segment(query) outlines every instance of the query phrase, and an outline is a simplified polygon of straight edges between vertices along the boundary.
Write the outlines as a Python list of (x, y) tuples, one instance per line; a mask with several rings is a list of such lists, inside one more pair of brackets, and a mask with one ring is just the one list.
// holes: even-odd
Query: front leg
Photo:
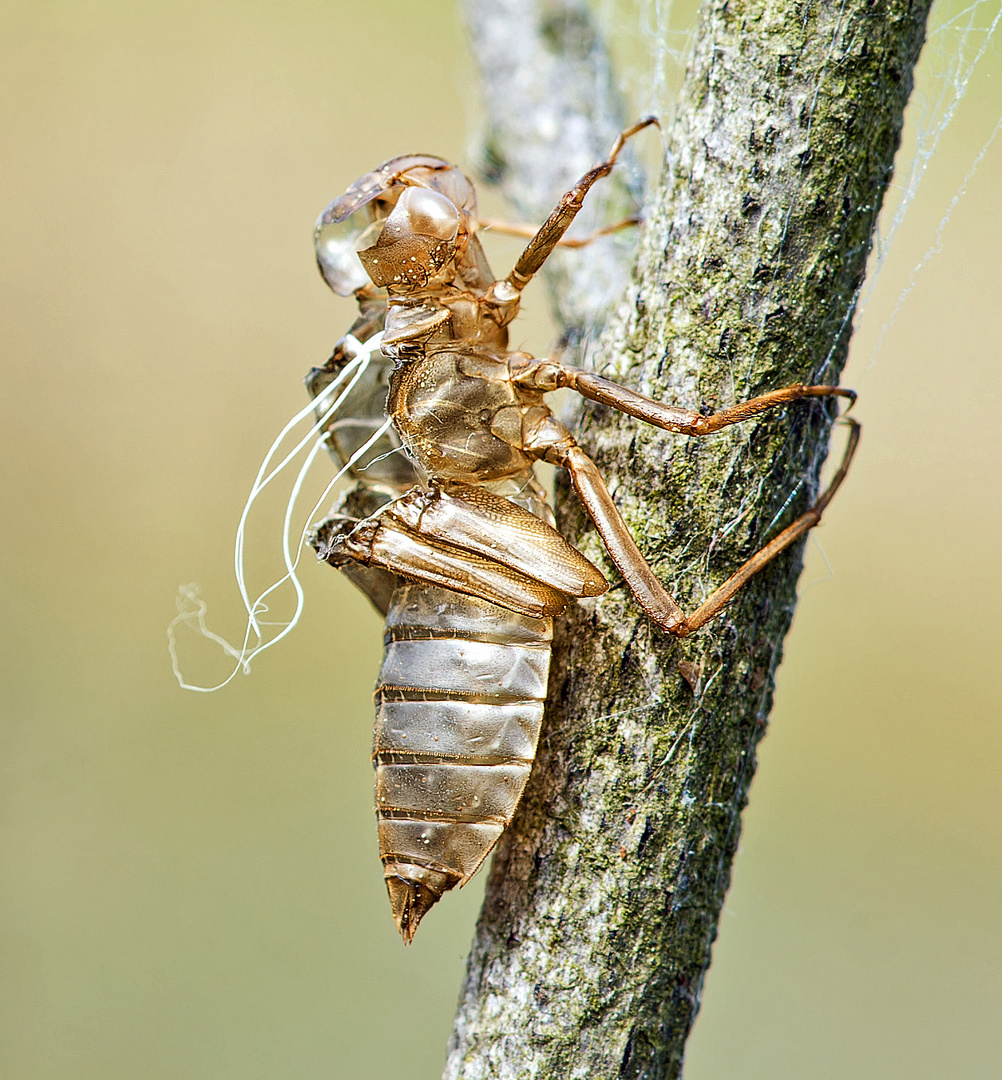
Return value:
[[(547, 219), (535, 233), (506, 278), (493, 284), (482, 302), (489, 308), (495, 308), (502, 323), (509, 321), (517, 310), (517, 301), (522, 291), (561, 241), (580, 210), (587, 194), (596, 182), (611, 172), (627, 139), (651, 125), (659, 126), (656, 117), (648, 116), (629, 127), (618, 136), (607, 158), (584, 174), (572, 188), (565, 193)], [(629, 221), (614, 225), (613, 229), (633, 223)]]

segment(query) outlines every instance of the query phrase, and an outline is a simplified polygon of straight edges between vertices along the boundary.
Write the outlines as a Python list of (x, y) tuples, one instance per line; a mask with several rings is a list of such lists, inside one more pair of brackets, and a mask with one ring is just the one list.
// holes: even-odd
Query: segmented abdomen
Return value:
[(432, 586), (406, 582), (396, 589), (387, 617), (385, 657), (377, 684), (374, 757), (380, 852), (395, 917), (407, 941), (425, 912), (449, 889), (470, 880), (510, 822), (527, 781), (538, 740), (549, 671), (552, 619), (521, 616), (478, 599)]

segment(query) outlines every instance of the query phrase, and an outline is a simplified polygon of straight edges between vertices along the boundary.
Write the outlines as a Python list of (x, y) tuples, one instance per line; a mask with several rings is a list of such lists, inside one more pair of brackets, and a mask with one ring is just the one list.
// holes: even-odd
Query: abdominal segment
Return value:
[(466, 883), (487, 857), (512, 818), (528, 778), (539, 735), (550, 660), (553, 620), (519, 615), (478, 599), (433, 586), (405, 582), (395, 591), (388, 616), (386, 651), (376, 690), (377, 712), (374, 736), (376, 803), (381, 858), (395, 920), (405, 941), (409, 942), (420, 919), (446, 890)]

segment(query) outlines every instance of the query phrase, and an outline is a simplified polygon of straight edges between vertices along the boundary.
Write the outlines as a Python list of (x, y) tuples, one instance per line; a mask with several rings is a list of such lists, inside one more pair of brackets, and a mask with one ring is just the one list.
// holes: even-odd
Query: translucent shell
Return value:
[(440, 158), (428, 155), (405, 155), (390, 160), (358, 179), (340, 196), (332, 201), (320, 215), (316, 227), (341, 222), (376, 199), (387, 198), (392, 202), (391, 189), (402, 190), (406, 187), (422, 187), (437, 191), (451, 201), (463, 214), (476, 214), (476, 200), (473, 186), (457, 167)]
[[(381, 855), (393, 912), (405, 941), (409, 941), (425, 912), (449, 889), (467, 882), (482, 864), (510, 822), (526, 784), (539, 737), (550, 659), (552, 620), (528, 618), (454, 591), (402, 583), (394, 596), (387, 620), (387, 650), (376, 691), (378, 709), (374, 737), (376, 805)], [(476, 640), (489, 628), (491, 640)]]
[(388, 161), (355, 181), (344, 194), (331, 202), (319, 216), (315, 228), (317, 260), (322, 276), (336, 294), (346, 296), (368, 289), (388, 287), (404, 294), (445, 283), (454, 275), (463, 286), (485, 289), (494, 281), (477, 238), (476, 197), (472, 184), (456, 166), (431, 155), (405, 155)]
[(359, 258), (356, 248), (358, 238), (370, 224), (368, 213), (364, 210), (339, 222), (318, 222), (315, 231), (316, 258), (319, 270), (329, 287), (339, 296), (347, 297), (369, 284), (369, 277)]

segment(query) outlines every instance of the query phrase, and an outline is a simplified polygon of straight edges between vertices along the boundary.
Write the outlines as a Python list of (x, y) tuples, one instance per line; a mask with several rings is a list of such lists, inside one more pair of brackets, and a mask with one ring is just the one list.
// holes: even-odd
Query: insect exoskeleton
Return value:
[(832, 482), (811, 508), (730, 577), (690, 616), (686, 616), (647, 566), (594, 464), (545, 404), (545, 392), (565, 387), (667, 431), (700, 436), (800, 398), (855, 395), (832, 386), (795, 386), (773, 391), (710, 416), (653, 400), (581, 369), (507, 350), (508, 325), (518, 312), (521, 292), (564, 236), (592, 185), (611, 171), (626, 139), (657, 121), (648, 117), (622, 132), (608, 156), (565, 193), (505, 278), (494, 279), (479, 241), (475, 189), (457, 167), (435, 156), (396, 157), (356, 181), (319, 216), (315, 236), (319, 271), (336, 294), (357, 297), (360, 315), (325, 365), (310, 372), (306, 386), (315, 397), (364, 352), (365, 361), (336, 415), (323, 420), (330, 451), (354, 482), (311, 536), (318, 555), (348, 575), (386, 619), (386, 652), (375, 690), (376, 714), (373, 755), (380, 854), (394, 918), (406, 944), (429, 909), (450, 889), (471, 879), (513, 818), (535, 755), (547, 685), (554, 618), (575, 598), (598, 596), (609, 587), (604, 575), (560, 535), (532, 467), (539, 459), (564, 467), (629, 591), (664, 632), (684, 637), (718, 613), (747, 579), (818, 521), (846, 473), (859, 433), (853, 422), (846, 457)]

